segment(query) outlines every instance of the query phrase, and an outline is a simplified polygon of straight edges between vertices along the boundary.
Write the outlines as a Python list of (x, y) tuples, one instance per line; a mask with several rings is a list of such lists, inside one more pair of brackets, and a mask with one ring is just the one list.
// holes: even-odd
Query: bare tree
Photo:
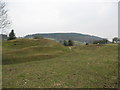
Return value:
[(0, 1), (0, 29), (1, 35), (5, 29), (10, 25), (10, 21), (8, 19), (7, 11), (8, 12), (5, 8), (6, 7), (6, 3), (1, 1), (1, 0)]

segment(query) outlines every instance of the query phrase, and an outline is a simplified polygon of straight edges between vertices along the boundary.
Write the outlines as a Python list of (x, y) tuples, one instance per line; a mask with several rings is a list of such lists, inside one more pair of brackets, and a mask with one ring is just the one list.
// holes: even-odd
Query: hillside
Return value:
[[(118, 48), (117, 44), (97, 45), (88, 45), (74, 46), (71, 51), (67, 49), (69, 47), (66, 47), (62, 46), (55, 42), (50, 40), (44, 40), (42, 41), (31, 39), (25, 39), (23, 40), (16, 40), (5, 42), (3, 44), (3, 63), (4, 63), (2, 67), (2, 84), (3, 88), (118, 88)], [(41, 42), (44, 42), (44, 46), (40, 46)], [(47, 41), (49, 42), (47, 44), (46, 41)]]
[(67, 52), (66, 46), (65, 48), (63, 45), (62, 45), (54, 41), (46, 39), (15, 39), (17, 40), (5, 41), (3, 43), (3, 64), (11, 64), (24, 62), (33, 61), (42, 60), (50, 58), (53, 58), (62, 54), (66, 52)]
[(84, 43), (84, 42), (93, 43), (93, 41), (100, 40), (104, 39), (96, 36), (86, 35), (87, 34), (74, 33), (50, 33), (48, 34), (36, 34), (26, 35), (25, 38), (32, 38), (36, 36), (42, 36), (46, 38), (49, 38), (57, 40), (55, 41), (64, 40), (70, 40), (68, 39), (72, 40), (77, 41)]

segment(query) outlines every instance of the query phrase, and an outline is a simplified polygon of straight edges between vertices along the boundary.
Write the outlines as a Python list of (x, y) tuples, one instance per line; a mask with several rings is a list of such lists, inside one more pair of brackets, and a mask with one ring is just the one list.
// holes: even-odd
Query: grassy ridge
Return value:
[[(50, 47), (44, 48), (40, 45), (32, 45), (28, 47), (19, 46), (19, 49), (11, 49), (11, 44), (7, 44), (11, 42), (5, 42), (3, 51), (3, 60), (10, 61), (10, 58), (13, 59), (11, 55), (10, 57), (8, 54), (16, 53), (15, 57), (14, 55), (14, 59), (15, 61), (11, 64), (10, 62), (4, 65), (3, 66), (3, 87), (10, 88), (22, 87), (27, 88), (42, 88), (46, 87), (59, 88), (78, 88), (113, 88), (117, 87), (118, 83), (117, 77), (118, 69), (117, 71), (118, 65), (118, 48), (117, 44), (105, 45), (89, 45), (87, 46), (83, 45), (75, 47), (72, 47), (72, 50), (68, 50), (68, 47), (65, 47), (58, 44), (56, 47), (57, 42), (56, 45), (54, 42), (54, 46), (50, 45)], [(46, 56), (44, 58), (39, 56), (40, 54), (44, 55), (49, 54), (54, 55), (54, 57), (50, 58), (51, 57), (45, 58)], [(17, 63), (16, 65), (17, 60), (24, 60), (23, 61), (25, 63)], [(32, 62), (26, 62), (25, 60), (32, 60)], [(7, 60), (5, 59), (7, 54), (8, 55)], [(17, 53), (21, 54), (21, 59), (20, 59), (20, 55)], [(25, 54), (24, 52), (29, 52)], [(59, 54), (56, 57), (55, 55)], [(40, 48), (41, 51), (39, 51)], [(33, 53), (30, 52), (34, 51), (33, 52)], [(30, 55), (33, 54), (33, 56)], [(42, 51), (41, 48), (43, 49)], [(10, 49), (12, 50), (7, 50)]]
[(3, 42), (3, 64), (12, 64), (24, 62), (33, 61), (48, 59), (58, 56), (68, 51), (68, 49), (67, 49), (63, 46), (59, 44), (54, 41), (46, 39), (16, 39), (18, 40), (7, 41)]

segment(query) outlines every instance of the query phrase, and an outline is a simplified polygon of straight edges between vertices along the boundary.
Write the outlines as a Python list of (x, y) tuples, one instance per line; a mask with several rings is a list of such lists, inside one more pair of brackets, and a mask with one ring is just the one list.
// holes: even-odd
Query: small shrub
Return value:
[(43, 39), (43, 37), (41, 36), (36, 36), (32, 39)]
[(86, 43), (86, 45), (89, 45), (89, 43)]
[(65, 39), (63, 43), (64, 46), (68, 46), (68, 43)]
[(72, 40), (69, 40), (68, 42), (68, 46), (73, 46), (74, 44)]

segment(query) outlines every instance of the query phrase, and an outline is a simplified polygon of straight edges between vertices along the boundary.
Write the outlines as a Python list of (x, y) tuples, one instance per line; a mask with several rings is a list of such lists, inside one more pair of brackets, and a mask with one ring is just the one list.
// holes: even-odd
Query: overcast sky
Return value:
[(12, 24), (8, 31), (9, 33), (10, 29), (14, 29), (17, 36), (24, 36), (28, 34), (39, 33), (44, 33), (69, 32), (73, 32), (87, 34), (98, 36), (110, 39), (116, 36), (118, 36), (118, 1), (120, 0), (5, 0), (7, 4), (8, 13), (11, 21), (12, 21)]

